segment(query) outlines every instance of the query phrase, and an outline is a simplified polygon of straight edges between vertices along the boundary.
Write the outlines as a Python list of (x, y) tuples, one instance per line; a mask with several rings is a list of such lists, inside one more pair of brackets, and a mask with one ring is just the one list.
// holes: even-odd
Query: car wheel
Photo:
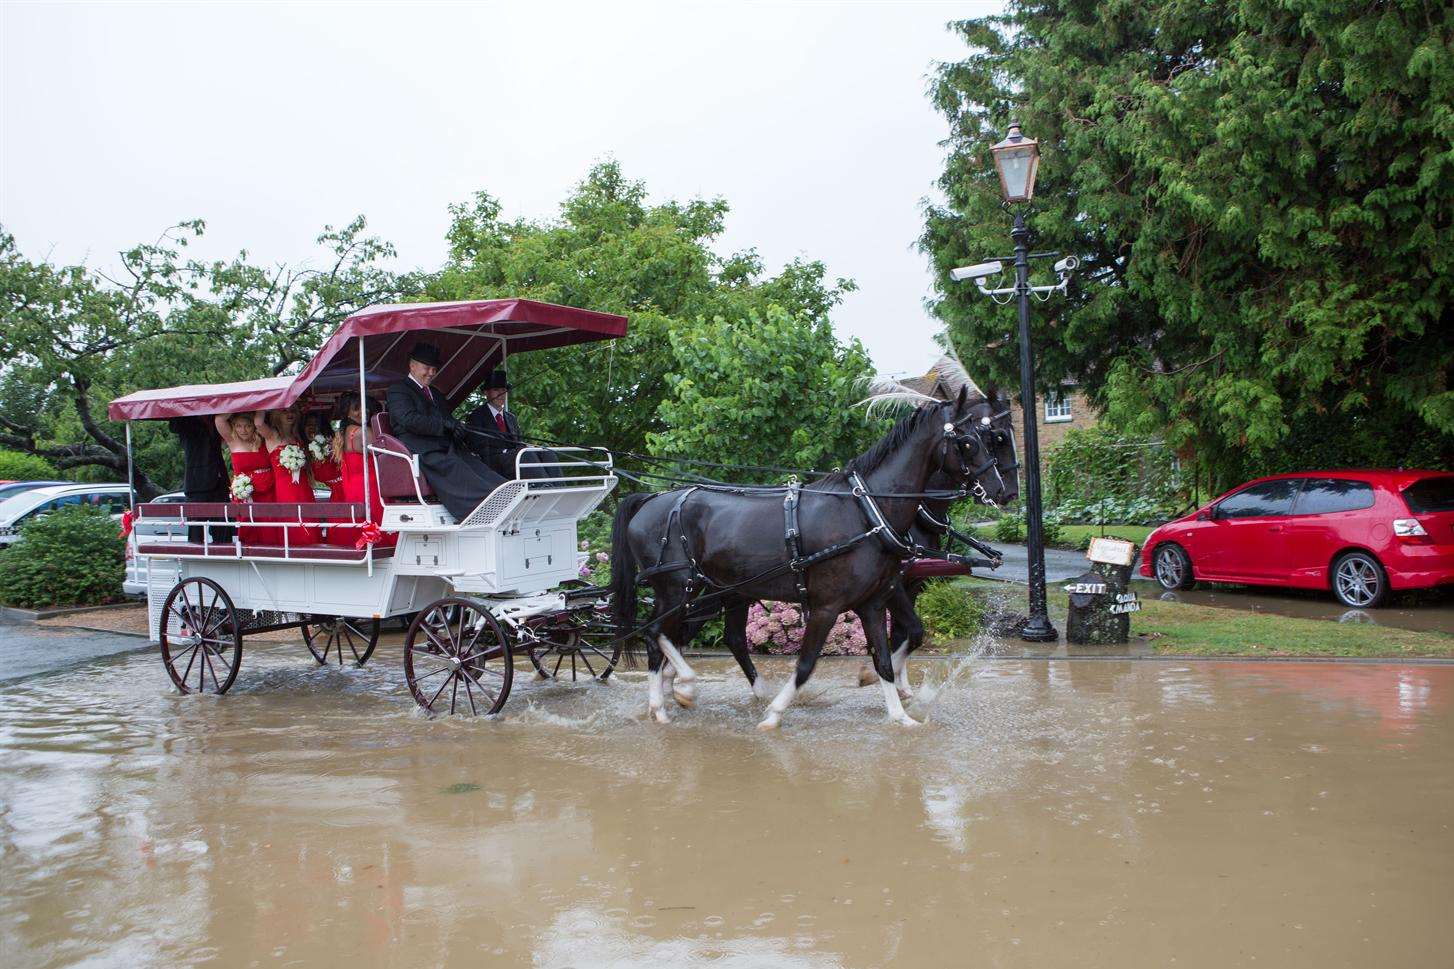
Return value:
[(1388, 596), (1388, 583), (1386, 572), (1376, 558), (1365, 552), (1352, 552), (1339, 557), (1333, 565), (1331, 581), (1332, 590), (1336, 598), (1345, 605), (1355, 608), (1372, 608), (1381, 604)]
[(1182, 590), (1191, 589), (1195, 584), (1191, 563), (1185, 551), (1179, 545), (1167, 543), (1158, 547), (1153, 556), (1153, 572), (1158, 583), (1166, 590)]

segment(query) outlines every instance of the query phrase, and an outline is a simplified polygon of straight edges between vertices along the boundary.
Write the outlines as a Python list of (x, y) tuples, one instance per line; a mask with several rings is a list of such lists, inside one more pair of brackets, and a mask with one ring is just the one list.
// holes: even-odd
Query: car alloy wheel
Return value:
[(1380, 603), (1385, 591), (1385, 580), (1381, 567), (1372, 557), (1362, 553), (1354, 553), (1341, 558), (1334, 569), (1333, 590), (1338, 599), (1345, 604), (1357, 608), (1368, 608)]

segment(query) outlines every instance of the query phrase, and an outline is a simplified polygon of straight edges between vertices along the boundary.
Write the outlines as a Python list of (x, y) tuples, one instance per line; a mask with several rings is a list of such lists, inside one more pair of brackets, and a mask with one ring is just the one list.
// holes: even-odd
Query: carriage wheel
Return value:
[(564, 679), (568, 669), (570, 679), (590, 678), (601, 681), (607, 680), (620, 661), (624, 644), (615, 636), (613, 624), (606, 612), (591, 609), (574, 611), (551, 617), (533, 629), (539, 640), (529, 646), (529, 656), (538, 674), (546, 679)]
[(409, 689), (420, 706), (430, 713), (452, 713), (495, 714), (503, 707), (512, 685), (513, 659), (508, 636), (489, 611), (467, 598), (448, 597), (438, 600), (417, 615), (407, 632), (404, 645), (404, 672)]
[(361, 620), (342, 617), (314, 617), (311, 621), (304, 623), (301, 628), (305, 642), (314, 659), (321, 665), (328, 664), (330, 653), (334, 653), (340, 666), (344, 665), (345, 659), (344, 647), (348, 647), (351, 661), (361, 667), (368, 661), (376, 646), (381, 626), (380, 619)]
[(232, 685), (239, 671), (242, 648), (242, 635), (233, 602), (219, 584), (209, 578), (189, 578), (178, 583), (169, 593), (164, 603), (159, 624), (159, 635), (163, 662), (172, 681), (182, 693), (225, 693)]

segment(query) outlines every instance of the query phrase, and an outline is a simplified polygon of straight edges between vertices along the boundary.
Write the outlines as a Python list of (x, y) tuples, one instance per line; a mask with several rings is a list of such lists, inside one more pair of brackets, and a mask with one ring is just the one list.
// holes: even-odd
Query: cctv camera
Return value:
[(950, 279), (957, 282), (971, 279), (979, 280), (1001, 273), (1003, 268), (1000, 261), (992, 261), (978, 264), (972, 266), (953, 269), (950, 273)]
[(1065, 274), (1075, 270), (1080, 266), (1080, 261), (1077, 256), (1071, 255), (1060, 260), (1054, 264), (1054, 271), (1058, 274)]

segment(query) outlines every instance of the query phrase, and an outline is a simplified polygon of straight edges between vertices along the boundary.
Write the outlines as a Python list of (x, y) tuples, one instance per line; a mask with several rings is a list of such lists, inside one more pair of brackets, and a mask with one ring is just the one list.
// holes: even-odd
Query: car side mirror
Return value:
[(1197, 521), (1206, 521), (1211, 520), (1214, 516), (1214, 511), (1207, 511), (1205, 510), (1197, 513), (1196, 518)]

